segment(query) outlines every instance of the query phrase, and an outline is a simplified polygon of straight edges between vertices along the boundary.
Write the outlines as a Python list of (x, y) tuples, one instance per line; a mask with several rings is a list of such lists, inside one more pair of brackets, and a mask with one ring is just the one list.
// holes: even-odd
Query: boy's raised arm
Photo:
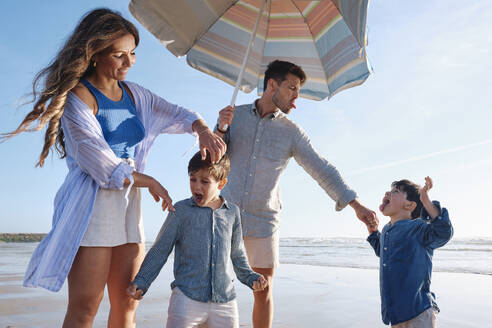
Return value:
[(425, 183), (424, 187), (421, 188), (420, 193), (420, 199), (422, 203), (423, 206), (431, 218), (434, 219), (440, 214), (440, 209), (435, 205), (433, 203), (430, 198), (428, 194), (428, 192), (433, 186), (433, 182), (432, 180), (428, 175), (425, 179)]
[(453, 228), (449, 218), (448, 212), (445, 208), (441, 209), (439, 202), (435, 201), (431, 201), (428, 192), (433, 186), (432, 178), (426, 177), (424, 186), (420, 191), (420, 199), (423, 205), (422, 215), (422, 219), (431, 219), (430, 223), (423, 224), (421, 227), (422, 231), (420, 241), (424, 246), (432, 248), (436, 248), (444, 246), (451, 238), (453, 234)]

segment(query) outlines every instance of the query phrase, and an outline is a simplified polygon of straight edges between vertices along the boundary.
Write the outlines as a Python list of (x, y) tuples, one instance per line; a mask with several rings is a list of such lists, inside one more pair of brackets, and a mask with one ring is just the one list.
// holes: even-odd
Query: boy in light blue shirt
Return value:
[(172, 293), (169, 304), (167, 327), (191, 327), (207, 322), (209, 327), (239, 327), (238, 313), (231, 266), (241, 282), (256, 291), (262, 290), (269, 285), (263, 276), (254, 272), (249, 266), (243, 244), (239, 208), (218, 195), (226, 183), (230, 164), (227, 154), (218, 163), (212, 163), (209, 153), (204, 161), (198, 151), (189, 162), (188, 170), (192, 197), (178, 202), (174, 206), (176, 212), (170, 212), (160, 231), (154, 244), (147, 254), (136, 277), (127, 289), (127, 293), (135, 299), (141, 299), (162, 268), (174, 246), (174, 274), (175, 280), (171, 283)]
[(366, 225), (370, 234), (367, 239), (380, 259), (380, 284), (382, 319), (385, 324), (390, 324), (395, 328), (431, 328), (436, 327), (436, 317), (439, 310), (435, 301), (435, 295), (430, 291), (433, 250), (444, 245), (452, 238), (453, 230), (447, 210), (440, 207), (439, 202), (430, 200), (428, 192), (433, 186), (432, 180), (427, 176), (423, 188), (408, 180), (393, 181), (391, 191), (386, 193), (379, 208), (383, 215), (390, 217), (391, 221), (385, 225), (381, 233), (377, 230), (377, 225)]

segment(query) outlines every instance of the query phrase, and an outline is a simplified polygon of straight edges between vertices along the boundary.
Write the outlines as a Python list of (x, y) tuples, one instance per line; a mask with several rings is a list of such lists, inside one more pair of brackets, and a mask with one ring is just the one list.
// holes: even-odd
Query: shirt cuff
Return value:
[(253, 282), (259, 279), (260, 278), (260, 274), (259, 274), (255, 272), (253, 273), (248, 277), (247, 286), (251, 288), (252, 290), (253, 288)]
[(350, 202), (354, 200), (357, 196), (354, 190), (346, 190), (344, 194), (336, 203), (335, 209), (336, 211), (340, 211), (346, 207)]
[(184, 120), (184, 127), (186, 132), (195, 135), (193, 136), (198, 136), (198, 134), (194, 131), (192, 126), (195, 121), (200, 119), (204, 119), (197, 113), (193, 112), (194, 113), (190, 113)]
[(380, 234), (379, 230), (373, 232), (368, 236), (366, 240), (369, 242), (372, 240), (377, 239), (379, 238)]
[[(425, 220), (430, 220), (432, 219), (427, 211), (424, 206), (422, 206), (421, 213), (420, 217)], [(435, 200), (431, 202), (438, 208), (439, 215), (438, 216), (438, 217), (441, 216), (442, 212), (442, 209), (440, 205), (440, 202)]]
[(137, 285), (138, 289), (142, 290), (144, 296), (148, 290), (149, 287), (144, 279), (138, 276), (132, 281), (131, 285), (132, 284), (133, 284)]
[(125, 179), (129, 179), (132, 184), (133, 182), (133, 178), (132, 174), (135, 169), (130, 165), (123, 161), (122, 161), (113, 171), (108, 184), (109, 189), (115, 189), (122, 190), (124, 186)]

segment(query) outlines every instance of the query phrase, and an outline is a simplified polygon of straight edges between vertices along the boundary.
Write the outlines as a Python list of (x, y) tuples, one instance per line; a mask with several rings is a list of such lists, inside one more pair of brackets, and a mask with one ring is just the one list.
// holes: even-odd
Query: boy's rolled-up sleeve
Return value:
[(450, 240), (453, 235), (454, 231), (449, 217), (449, 214), (446, 208), (441, 208), (439, 201), (433, 201), (433, 204), (438, 208), (439, 214), (435, 219), (431, 219), (425, 208), (422, 208), (421, 214), (421, 218), (429, 221), (424, 223), (420, 226), (419, 237), (419, 241), (425, 246), (433, 249), (438, 248), (443, 246)]

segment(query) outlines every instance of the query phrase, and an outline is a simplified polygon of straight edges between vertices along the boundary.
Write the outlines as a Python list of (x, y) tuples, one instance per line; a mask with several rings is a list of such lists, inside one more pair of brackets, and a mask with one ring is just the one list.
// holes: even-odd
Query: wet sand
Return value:
[[(277, 270), (274, 285), (275, 311), (274, 327), (387, 327), (381, 322), (380, 311), (378, 271), (374, 270), (282, 264)], [(454, 328), (482, 327), (492, 321), (492, 308), (489, 303), (492, 293), (492, 276), (470, 274), (434, 272), (432, 289), (437, 295), (437, 302), (441, 309), (438, 319), (439, 327)], [(60, 327), (64, 317), (67, 299), (66, 284), (58, 294), (41, 289), (25, 288), (21, 286), (23, 276), (13, 274), (0, 276), (0, 328), (9, 327)], [(137, 327), (165, 327), (168, 302), (171, 291), (169, 285), (172, 280), (172, 265), (168, 262), (141, 302), (137, 312)], [(251, 314), (253, 302), (252, 291), (237, 282), (236, 287), (238, 299), (241, 327), (251, 327)], [(106, 320), (109, 309), (108, 296), (104, 297), (93, 327), (106, 327)]]

